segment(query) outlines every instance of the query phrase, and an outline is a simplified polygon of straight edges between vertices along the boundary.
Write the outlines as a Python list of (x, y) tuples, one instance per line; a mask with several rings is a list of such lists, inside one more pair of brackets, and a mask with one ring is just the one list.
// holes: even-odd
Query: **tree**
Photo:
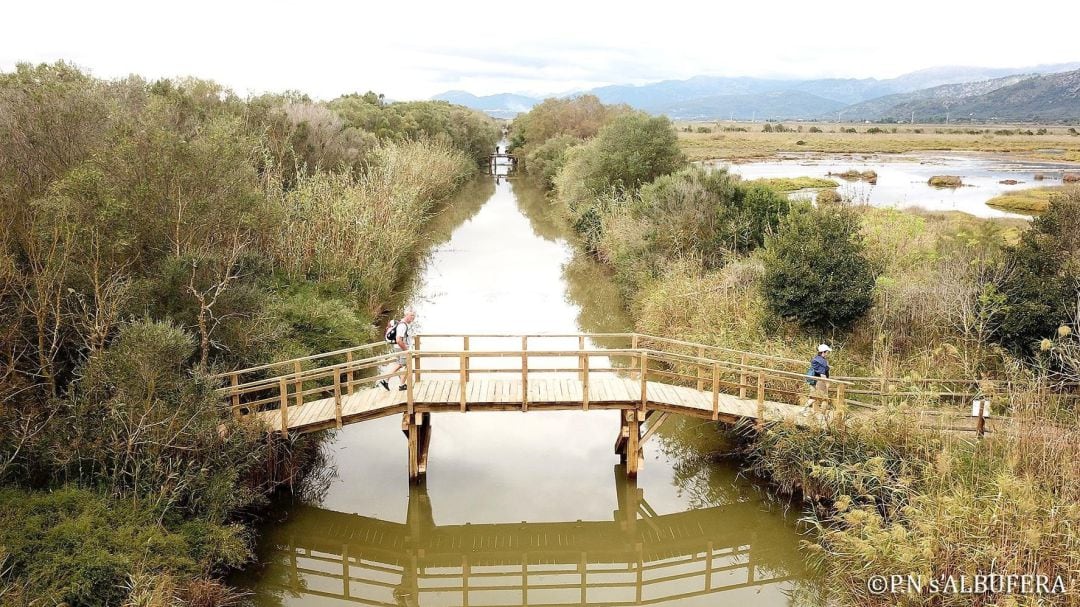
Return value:
[(513, 137), (510, 146), (517, 152), (528, 152), (543, 144), (550, 139), (562, 135), (568, 135), (580, 140), (588, 139), (597, 135), (601, 128), (616, 117), (630, 112), (629, 106), (621, 105), (603, 105), (595, 95), (583, 95), (567, 99), (546, 99), (528, 112), (517, 117), (512, 124)]
[(669, 119), (665, 117), (651, 117), (641, 112), (618, 117), (602, 129), (596, 137), (586, 144), (569, 150), (563, 169), (556, 178), (556, 186), (560, 199), (567, 205), (576, 229), (584, 234), (591, 247), (595, 243), (604, 209), (602, 195), (634, 193), (641, 185), (682, 168), (687, 162), (679, 147), (676, 133)]
[(820, 330), (848, 327), (868, 310), (872, 302), (872, 291), (879, 272), (866, 256), (857, 214), (849, 208), (832, 206), (819, 209), (804, 205), (795, 208), (781, 223), (778, 235), (766, 240), (765, 273), (762, 284), (763, 293), (771, 310), (782, 318), (794, 320), (804, 327)]

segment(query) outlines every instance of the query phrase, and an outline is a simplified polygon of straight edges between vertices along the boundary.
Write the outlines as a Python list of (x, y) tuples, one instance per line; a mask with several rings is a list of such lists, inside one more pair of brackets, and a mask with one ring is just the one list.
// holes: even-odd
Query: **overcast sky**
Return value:
[(541, 2), (381, 1), (375, 2), (190, 0), (183, 2), (60, 2), (52, 0), (18, 0), (0, 8), (4, 25), (0, 45), (0, 70), (9, 71), (17, 63), (69, 60), (105, 79), (136, 73), (149, 78), (190, 75), (214, 79), (242, 94), (295, 89), (325, 100), (346, 92), (374, 90), (396, 99), (424, 98), (452, 88), (482, 94), (501, 92), (556, 93), (614, 83), (640, 83), (699, 75), (888, 77), (939, 64), (1013, 67), (1080, 60), (1076, 31), (1080, 3), (1039, 0), (1015, 4), (1008, 14), (987, 3), (916, 0), (900, 3), (839, 1), (827, 2), (689, 2), (682, 0), (606, 2), (547, 0)]

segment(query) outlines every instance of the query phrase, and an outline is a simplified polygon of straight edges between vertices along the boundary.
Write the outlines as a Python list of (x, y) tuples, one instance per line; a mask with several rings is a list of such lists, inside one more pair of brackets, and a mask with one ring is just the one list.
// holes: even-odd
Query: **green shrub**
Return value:
[(462, 152), (475, 163), (485, 163), (501, 134), (494, 120), (481, 112), (442, 101), (418, 101), (386, 103), (382, 96), (370, 92), (365, 94), (351, 94), (340, 97), (330, 102), (328, 107), (341, 117), (345, 126), (375, 135), (376, 140), (402, 142), (410, 140), (423, 139), (439, 140)]
[[(285, 326), (283, 338), (298, 345), (297, 352), (305, 354), (335, 351), (347, 347), (372, 341), (374, 337), (371, 318), (363, 315), (349, 299), (322, 292), (310, 285), (303, 283), (291, 286), (286, 292), (280, 295), (271, 307), (271, 315)], [(281, 352), (276, 352), (274, 358), (284, 358)]]
[(928, 180), (928, 184), (933, 187), (950, 188), (961, 187), (963, 184), (961, 177), (957, 176), (943, 175), (933, 176)]
[(619, 117), (603, 128), (593, 140), (569, 151), (564, 168), (556, 177), (556, 190), (561, 201), (566, 204), (575, 228), (585, 236), (588, 244), (593, 247), (599, 235), (601, 218), (605, 209), (602, 196), (635, 192), (641, 185), (685, 166), (686, 160), (679, 147), (676, 133), (667, 117), (651, 117), (640, 112)]
[(838, 204), (842, 202), (842, 197), (836, 189), (823, 189), (818, 192), (816, 196), (815, 202), (820, 205)]
[(619, 205), (622, 211), (605, 220), (600, 254), (614, 266), (620, 283), (632, 291), (645, 279), (657, 276), (663, 268), (681, 258), (698, 259), (705, 270), (717, 268), (734, 255), (747, 252), (761, 245), (767, 235), (775, 232), (782, 217), (788, 213), (790, 203), (786, 197), (760, 184), (744, 182), (724, 169), (710, 170), (699, 167), (691, 167), (670, 175), (662, 176), (642, 187), (637, 198)]
[(47, 605), (65, 603), (81, 606), (119, 605), (127, 595), (125, 586), (131, 576), (144, 572), (191, 578), (243, 564), (248, 557), (248, 549), (240, 527), (199, 522), (161, 524), (158, 513), (133, 507), (129, 500), (109, 500), (94, 491), (66, 487), (50, 492), (26, 492), (14, 489), (0, 490), (0, 544), (9, 554), (8, 570), (0, 573), (0, 584), (21, 585), (24, 593)]
[(811, 126), (808, 130), (809, 133), (821, 133), (823, 132), (821, 128), (815, 126)]
[(554, 187), (555, 177), (565, 164), (567, 152), (570, 148), (581, 143), (581, 139), (569, 134), (564, 134), (550, 138), (538, 146), (530, 150), (524, 158), (522, 168), (531, 175), (538, 178), (546, 188), (550, 189)]
[(997, 331), (998, 342), (1019, 354), (1032, 356), (1038, 341), (1052, 336), (1057, 327), (1073, 319), (1080, 280), (1080, 192), (1073, 190), (1051, 198), (1045, 212), (1033, 220), (1031, 227), (1023, 233), (1019, 242), (1006, 250), (1005, 263), (1008, 269), (997, 289), (1006, 297), (1006, 307)]
[(878, 273), (866, 256), (858, 217), (851, 209), (835, 206), (812, 207), (804, 205), (795, 208), (781, 223), (778, 235), (767, 240), (763, 292), (770, 307), (779, 317), (796, 321), (804, 327), (819, 330), (848, 327), (868, 310), (872, 302), (871, 294)]

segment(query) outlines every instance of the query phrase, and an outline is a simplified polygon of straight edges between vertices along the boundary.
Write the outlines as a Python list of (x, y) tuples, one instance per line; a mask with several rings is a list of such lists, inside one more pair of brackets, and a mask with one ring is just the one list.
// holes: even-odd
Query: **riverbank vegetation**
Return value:
[[(1070, 576), (1080, 561), (1076, 483), (1077, 412), (1072, 392), (1080, 378), (1077, 332), (1080, 315), (1080, 198), (1075, 191), (1056, 197), (1036, 221), (982, 219), (960, 214), (872, 208), (847, 201), (795, 202), (761, 184), (744, 182), (722, 169), (689, 168), (673, 161), (668, 172), (629, 188), (613, 167), (604, 188), (583, 192), (563, 183), (580, 177), (568, 160), (556, 173), (552, 198), (582, 233), (592, 252), (610, 268), (639, 331), (806, 361), (823, 340), (833, 345), (832, 367), (841, 375), (887, 377), (902, 406), (884, 409), (843, 431), (807, 431), (783, 425), (747, 435), (745, 450), (752, 469), (813, 507), (808, 514), (821, 530), (808, 551), (840, 585), (843, 602), (887, 605), (896, 597), (869, 597), (864, 581), (871, 574), (1037, 573)], [(1016, 423), (981, 441), (917, 428), (905, 410), (957, 407), (934, 392), (964, 392), (990, 398), (994, 415), (1008, 415)], [(595, 166), (593, 139), (569, 147), (563, 155), (579, 166)], [(919, 597), (911, 604), (959, 604), (972, 604), (970, 595), (955, 598)], [(698, 158), (681, 133), (671, 158), (681, 151)], [(670, 135), (656, 137), (651, 145), (668, 150)], [(613, 119), (597, 132), (619, 128)], [(1001, 597), (981, 597), (989, 605)]]
[[(691, 161), (720, 159), (732, 161), (775, 156), (785, 153), (815, 152), (836, 154), (853, 153), (899, 153), (926, 150), (960, 150), (1005, 153), (1038, 159), (1080, 162), (1080, 138), (1074, 135), (1065, 127), (1049, 127), (1036, 130), (991, 128), (979, 125), (950, 126), (940, 125), (894, 125), (887, 128), (859, 123), (820, 123), (789, 126), (783, 131), (764, 131), (760, 123), (694, 123), (688, 131), (681, 123), (678, 134), (681, 148)], [(701, 132), (695, 126), (705, 126), (710, 132)]]
[(319, 456), (317, 444), (307, 439), (276, 440), (234, 418), (213, 391), (209, 373), (370, 341), (377, 331), (372, 324), (407, 286), (423, 248), (420, 229), (436, 204), (473, 173), (498, 140), (498, 126), (480, 113), (438, 102), (391, 104), (371, 92), (321, 103), (295, 93), (245, 98), (203, 79), (101, 81), (65, 64), (20, 66), (0, 79), (0, 441), (0, 605), (214, 605), (236, 600), (220, 575), (250, 558), (252, 538), (246, 523), (277, 486), (300, 483), (304, 472)]
[(1001, 194), (987, 201), (989, 206), (1012, 212), (1034, 215), (1046, 211), (1053, 197), (1063, 194), (1067, 187), (1050, 186), (1048, 187), (1030, 188)]
[(830, 189), (839, 187), (839, 183), (830, 179), (810, 177), (797, 177), (795, 178), (762, 178), (753, 180), (753, 183), (765, 186), (773, 190), (781, 192), (790, 192), (799, 190), (814, 189)]

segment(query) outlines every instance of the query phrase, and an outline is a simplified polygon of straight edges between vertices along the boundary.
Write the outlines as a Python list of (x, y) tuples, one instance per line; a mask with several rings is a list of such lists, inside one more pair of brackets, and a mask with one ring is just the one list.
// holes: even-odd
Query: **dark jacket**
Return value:
[(815, 377), (822, 377), (829, 378), (829, 364), (826, 358), (820, 354), (818, 354), (811, 360), (811, 374)]

